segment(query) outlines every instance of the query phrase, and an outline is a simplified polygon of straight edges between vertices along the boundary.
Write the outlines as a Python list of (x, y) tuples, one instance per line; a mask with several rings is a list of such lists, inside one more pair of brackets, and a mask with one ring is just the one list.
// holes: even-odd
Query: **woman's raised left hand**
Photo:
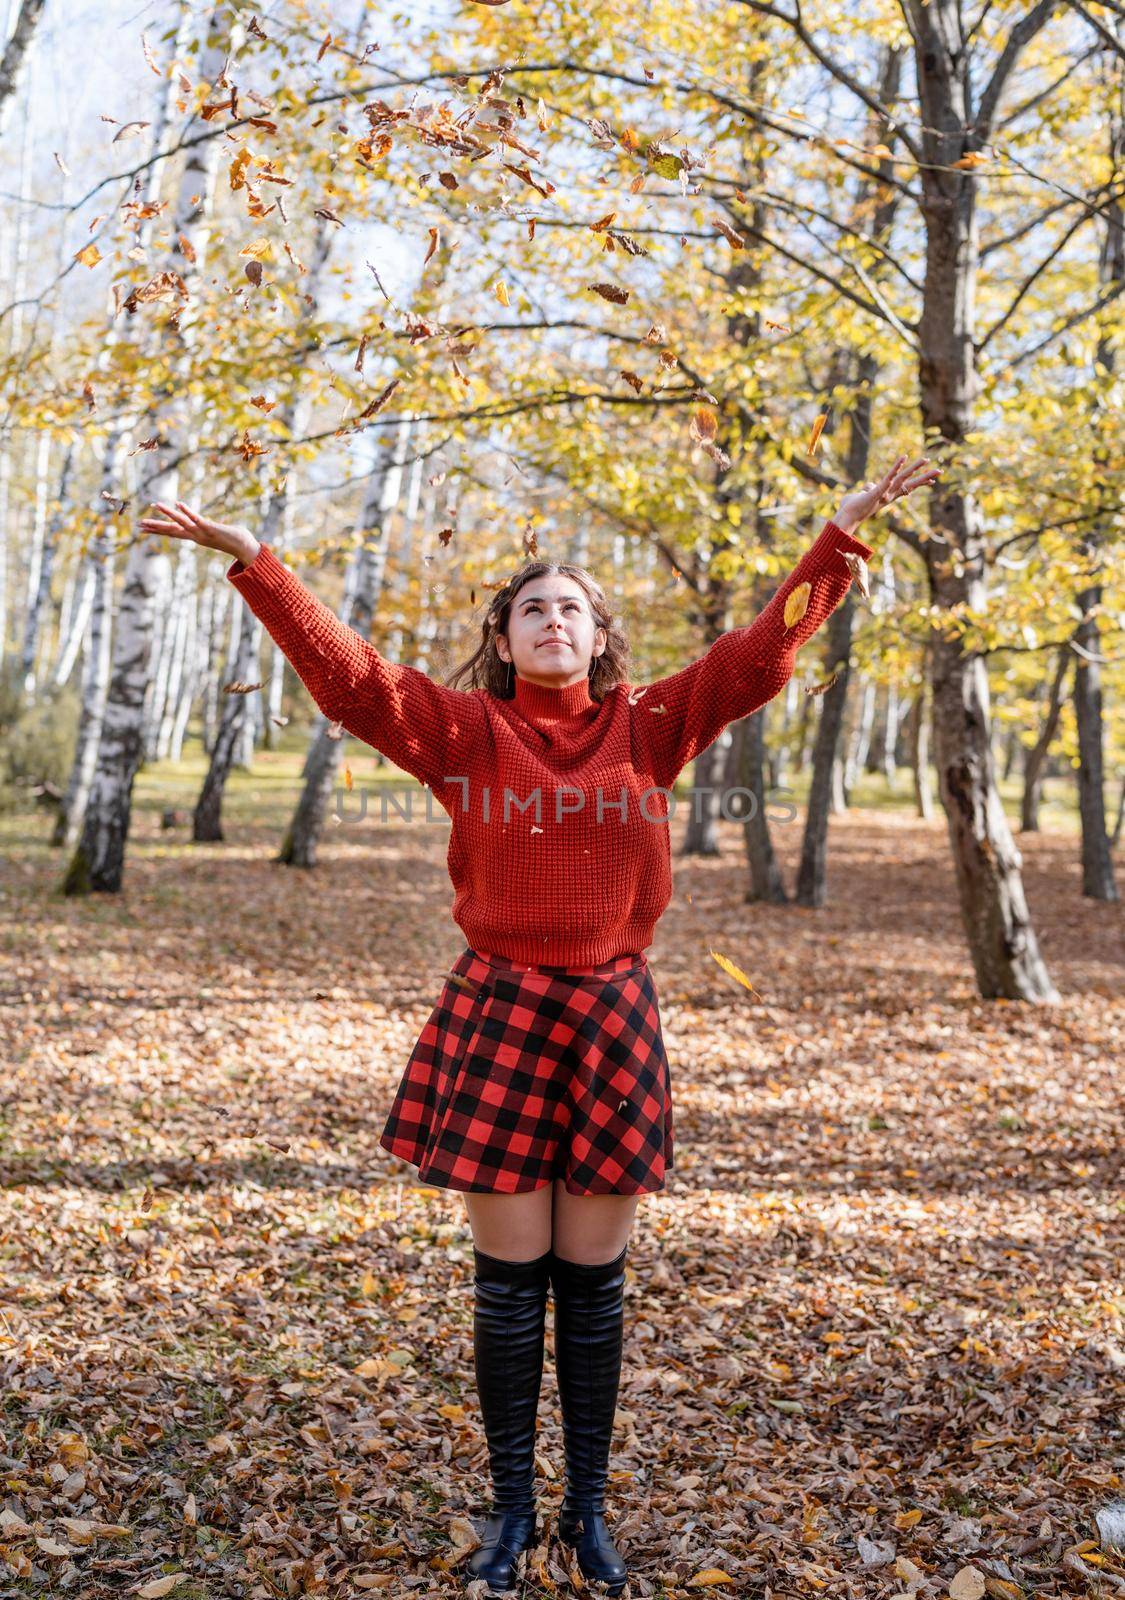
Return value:
[(919, 458), (907, 467), (905, 456), (900, 456), (882, 479), (867, 483), (842, 501), (837, 515), (831, 520), (847, 532), (875, 513), (901, 498), (936, 481), (940, 475), (941, 467), (920, 471), (930, 461), (928, 457)]

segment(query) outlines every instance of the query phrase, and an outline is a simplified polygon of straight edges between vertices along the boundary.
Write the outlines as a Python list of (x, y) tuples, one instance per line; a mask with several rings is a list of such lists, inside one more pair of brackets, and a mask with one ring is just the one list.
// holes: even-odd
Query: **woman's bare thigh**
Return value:
[(550, 1249), (565, 1260), (586, 1263), (603, 1263), (615, 1259), (628, 1242), (640, 1196), (634, 1195), (579, 1196), (568, 1193), (561, 1178), (537, 1190), (518, 1194), (463, 1192), (474, 1243), (480, 1251), (506, 1260), (534, 1260)]

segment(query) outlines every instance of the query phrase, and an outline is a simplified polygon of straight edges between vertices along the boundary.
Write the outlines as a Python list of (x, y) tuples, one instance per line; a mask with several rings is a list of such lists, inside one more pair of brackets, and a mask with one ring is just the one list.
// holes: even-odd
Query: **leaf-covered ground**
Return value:
[[(1125, 1558), (1100, 1541), (1094, 1514), (1125, 1495), (1125, 1193), (1122, 1183), (1125, 949), (1122, 909), (1082, 900), (1073, 836), (1021, 837), (1027, 892), (1061, 1005), (980, 1002), (960, 932), (943, 821), (861, 810), (831, 823), (831, 906), (819, 912), (745, 905), (738, 824), (722, 824), (722, 858), (675, 861), (676, 895), (649, 951), (672, 1064), (677, 1159), (667, 1192), (641, 1200), (629, 1255), (625, 1354), (607, 1517), (632, 1571), (631, 1595), (927, 1595), (1122, 1594)], [(225, 845), (193, 847), (138, 809), (123, 894), (65, 901), (43, 822), (8, 823), (2, 883), (4, 1075), (0, 1113), (0, 1405), (0, 1595), (233, 1597), (457, 1594), (489, 1483), (472, 1373), (471, 1240), (460, 1195), (426, 1188), (376, 1144), (399, 1072), (463, 938), (450, 919), (442, 824), (330, 827), (316, 872), (288, 871), (271, 861), (283, 809), (276, 801), (233, 809)], [(553, 1528), (563, 1464), (549, 1318), (540, 1443), (545, 1539), (528, 1564), (525, 1595), (582, 1592)], [(760, 999), (719, 970), (712, 948), (748, 973)], [(800, 829), (777, 835), (790, 882)]]

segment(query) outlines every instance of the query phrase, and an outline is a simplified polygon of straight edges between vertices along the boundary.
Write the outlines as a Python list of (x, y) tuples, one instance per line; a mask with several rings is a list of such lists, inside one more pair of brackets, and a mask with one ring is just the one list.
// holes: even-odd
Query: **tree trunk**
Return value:
[(743, 897), (746, 902), (787, 903), (788, 899), (779, 866), (773, 849), (766, 810), (766, 790), (764, 778), (764, 707), (737, 723), (741, 749), (740, 787), (748, 790), (753, 799), (743, 825), (749, 884)]
[(931, 720), (929, 698), (926, 681), (924, 677), (912, 708), (911, 727), (911, 762), (914, 796), (917, 815), (927, 823), (933, 818), (933, 800), (930, 753), (931, 731)]
[(6, 40), (0, 62), (0, 130), (7, 119), (5, 114), (13, 96), (21, 65), (33, 39), (35, 30), (44, 9), (45, 0), (20, 0), (11, 34)]
[[(63, 800), (56, 814), (51, 843), (72, 851), (78, 837), (96, 767), (110, 676), (110, 644), (112, 633), (114, 532), (102, 516), (86, 557), (91, 573), (93, 588), (83, 665), (80, 711), (76, 747)], [(119, 439), (115, 432), (107, 442), (103, 465), (103, 483), (114, 482)]]
[[(384, 586), (387, 558), (390, 512), (402, 474), (388, 472), (385, 459), (377, 462), (371, 473), (361, 517), (363, 537), (352, 556), (340, 618), (363, 637), (370, 637)], [(284, 864), (309, 868), (316, 865), (317, 852), (343, 749), (343, 739), (333, 733), (329, 720), (319, 713), (305, 764), (303, 790), (276, 858)]]
[[(966, 47), (959, 0), (906, 0), (915, 43), (922, 153), (922, 211), (926, 226), (926, 263), (922, 310), (918, 326), (920, 400), (926, 445), (943, 440), (954, 458), (973, 424), (977, 396), (975, 295), (979, 264), (978, 177), (953, 164), (989, 141), (1005, 76), (1054, 9), (1048, 0), (1020, 21), (981, 105), (969, 106), (970, 82), (961, 57)], [(1059, 999), (1038, 948), (1024, 897), (1020, 858), (999, 798), (991, 752), (989, 695), (984, 661), (961, 640), (935, 624), (932, 645), (934, 742), (941, 797), (946, 814), (962, 919), (980, 992), (984, 998)], [(971, 488), (952, 480), (931, 490), (931, 536), (922, 546), (934, 606), (950, 616), (965, 607), (983, 613), (986, 594), (981, 513)]]
[(692, 765), (690, 807), (680, 855), (718, 856), (720, 852), (717, 826), (720, 812), (722, 779), (727, 765), (727, 753), (721, 737), (697, 755)]
[(1038, 813), (1048, 749), (1056, 734), (1061, 712), (1065, 674), (1073, 655), (1068, 643), (1058, 650), (1047, 710), (1036, 744), (1025, 752), (1024, 783), (1021, 807), (1021, 831), (1038, 831)]
[[(152, 651), (156, 573), (163, 543), (155, 538), (137, 538), (130, 546), (113, 649), (111, 676), (97, 763), (81, 834), (63, 879), (65, 893), (118, 892), (122, 883), (134, 780), (142, 759), (146, 697)], [(168, 267), (182, 278), (189, 291), (202, 276), (205, 252), (204, 223), (210, 208), (220, 141), (210, 140), (188, 148), (170, 218)], [(171, 413), (178, 400), (190, 353), (174, 315), (160, 329), (170, 348), (165, 356), (170, 375), (165, 390), (140, 424), (145, 433), (166, 439), (173, 455), (183, 432), (183, 418)], [(222, 6), (213, 12), (198, 63), (197, 77), (211, 84), (221, 71), (237, 24), (228, 32), (229, 15)], [(140, 492), (144, 502), (175, 499), (175, 470), (159, 464)], [(168, 110), (164, 99), (155, 143), (159, 150)], [(155, 203), (159, 190), (155, 176), (147, 199)], [(181, 142), (191, 128), (178, 130)]]
[[(1075, 644), (1089, 655), (1076, 654), (1073, 694), (1079, 750), (1078, 788), (1081, 828), (1082, 892), (1085, 896), (1113, 903), (1118, 899), (1105, 813), (1102, 703), (1097, 616), (1101, 608), (1102, 588), (1099, 582), (1083, 590), (1077, 599), (1084, 616), (1076, 631)], [(1093, 553), (1087, 543), (1087, 554)]]

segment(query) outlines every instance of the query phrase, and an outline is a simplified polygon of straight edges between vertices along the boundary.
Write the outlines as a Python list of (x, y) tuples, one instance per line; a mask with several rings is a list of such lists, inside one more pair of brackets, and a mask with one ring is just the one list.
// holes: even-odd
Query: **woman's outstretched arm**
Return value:
[[(871, 513), (937, 478), (940, 468), (909, 478), (928, 458), (904, 468), (902, 456), (882, 480), (844, 499), (838, 513), (839, 521), (830, 520), (752, 624), (723, 633), (703, 656), (677, 673), (648, 685), (635, 698), (637, 737), (658, 785), (670, 788), (683, 768), (718, 737), (724, 727), (762, 707), (786, 685), (795, 670), (797, 653), (842, 600), (853, 578), (844, 553), (870, 558), (874, 548), (855, 535), (854, 528)], [(789, 595), (806, 582), (810, 590), (804, 612), (788, 627), (784, 612)]]
[(477, 696), (437, 684), (419, 669), (390, 662), (367, 640), (338, 618), (273, 550), (243, 528), (208, 522), (178, 501), (175, 508), (156, 502), (168, 520), (144, 519), (139, 526), (149, 531), (189, 538), (234, 557), (226, 575), (294, 667), (321, 712), (430, 787), (438, 790), (446, 778), (461, 776), (472, 735), (483, 731), (484, 715)]

